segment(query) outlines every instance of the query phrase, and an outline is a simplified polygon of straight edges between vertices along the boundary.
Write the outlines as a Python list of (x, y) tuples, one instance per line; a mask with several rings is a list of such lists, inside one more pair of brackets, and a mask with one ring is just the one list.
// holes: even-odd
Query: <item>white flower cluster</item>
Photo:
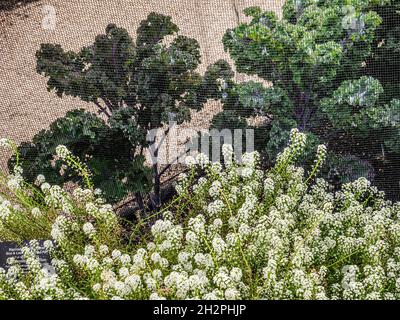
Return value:
[[(36, 180), (35, 186), (31, 186), (23, 181), (21, 170), (16, 166), (15, 173), (0, 181), (9, 190), (3, 196), (7, 198), (0, 197), (0, 240), (17, 241), (34, 238), (45, 239), (50, 237), (57, 242), (59, 246), (76, 246), (75, 242), (84, 237), (94, 240), (98, 240), (97, 231), (101, 234), (100, 239), (106, 237), (107, 241), (116, 242), (121, 228), (118, 223), (118, 218), (111, 205), (105, 203), (98, 190), (76, 188), (71, 195), (59, 186), (47, 183), (44, 176), (39, 175)], [(42, 192), (37, 191), (38, 186)]]
[[(6, 278), (23, 279), (17, 264), (0, 274), (0, 293), (7, 298), (28, 298), (34, 296), (39, 298), (152, 299), (400, 299), (400, 204), (389, 203), (365, 178), (346, 185), (338, 193), (332, 193), (327, 183), (320, 178), (310, 187), (304, 170), (291, 164), (293, 154), (303, 147), (304, 135), (293, 131), (291, 146), (282, 153), (281, 160), (273, 170), (264, 173), (258, 169), (258, 153), (244, 154), (242, 164), (233, 161), (225, 165), (194, 160), (206, 173), (194, 184), (188, 184), (188, 176), (180, 177), (186, 194), (177, 206), (161, 213), (161, 218), (153, 223), (145, 244), (139, 244), (133, 249), (118, 242), (101, 242), (98, 219), (102, 211), (112, 212), (111, 208), (103, 209), (107, 205), (95, 203), (90, 192), (76, 191), (75, 198), (88, 201), (84, 209), (88, 217), (81, 225), (68, 215), (59, 215), (53, 226), (52, 234), (60, 247), (64, 246), (74, 234), (83, 234), (80, 250), (60, 251), (56, 247), (51, 250), (58, 253), (53, 261), (56, 275), (46, 276), (40, 272), (40, 267), (33, 259), (29, 266), (32, 274), (38, 274), (39, 282), (22, 281), (11, 290)], [(325, 148), (319, 146), (317, 158), (324, 158)], [(174, 209), (186, 211), (175, 219)], [(79, 288), (86, 296), (79, 295), (72, 288)], [(228, 148), (224, 147), (226, 157), (230, 157)], [(249, 170), (252, 174), (243, 174), (243, 169)]]
[[(28, 269), (28, 273), (24, 275), (24, 272), (15, 260), (9, 260), (10, 266), (7, 271), (0, 268), (0, 299), (6, 299), (11, 296), (23, 300), (41, 299), (45, 300), (76, 299), (83, 298), (79, 292), (72, 287), (66, 286), (63, 280), (64, 280), (61, 274), (52, 274), (47, 269), (43, 268), (37, 256), (38, 243), (35, 241), (31, 241), (28, 247), (23, 247), (22, 250)], [(57, 263), (57, 261), (53, 261), (53, 265), (60, 271), (59, 264), (61, 267), (61, 263)], [(29, 286), (22, 280), (26, 277), (30, 277)], [(64, 270), (67, 264), (64, 261)]]
[(7, 221), (12, 212), (11, 203), (7, 200), (5, 200), (0, 197), (0, 221), (4, 221), (3, 222)]
[(71, 153), (66, 146), (62, 145), (60, 145), (56, 147), (56, 155), (60, 158), (64, 160), (67, 159), (68, 156), (72, 154)]
[(295, 128), (290, 131), (290, 137), (289, 146), (282, 151), (277, 157), (276, 166), (281, 171), (281, 167), (290, 164), (294, 160), (301, 154), (304, 149), (306, 145), (307, 136), (296, 128)]
[(15, 166), (13, 172), (13, 173), (8, 176), (7, 186), (10, 190), (15, 191), (21, 188), (21, 184), (25, 181), (24, 180), (22, 176), (23, 170), (20, 166)]
[(13, 141), (9, 139), (5, 138), (1, 138), (0, 141), (0, 148), (12, 149), (14, 145)]
[(46, 182), (46, 179), (44, 175), (40, 174), (36, 177), (35, 181), (34, 185), (35, 183), (35, 185), (40, 187), (42, 184)]

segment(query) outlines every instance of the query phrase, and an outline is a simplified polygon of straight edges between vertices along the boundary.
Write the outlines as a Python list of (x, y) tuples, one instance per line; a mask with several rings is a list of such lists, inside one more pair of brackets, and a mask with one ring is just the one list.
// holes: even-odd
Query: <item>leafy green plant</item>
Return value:
[[(382, 20), (378, 13), (370, 9), (382, 1), (304, 0), (287, 0), (283, 8), (283, 18), (279, 20), (275, 12), (263, 12), (260, 8), (252, 7), (245, 10), (245, 14), (251, 18), (250, 22), (241, 24), (235, 28), (227, 30), (223, 39), (224, 45), (234, 62), (238, 72), (257, 77), (264, 82), (253, 80), (236, 84), (231, 77), (222, 79), (220, 87), (220, 98), (223, 103), (223, 111), (214, 118), (213, 126), (222, 129), (225, 123), (242, 123), (255, 116), (260, 116), (267, 120), (265, 127), (267, 131), (262, 148), (272, 162), (287, 140), (290, 128), (297, 127), (301, 131), (307, 133), (311, 139), (310, 151), (321, 141), (336, 153), (336, 157), (351, 155), (369, 160), (379, 154), (382, 149), (386, 152), (399, 152), (400, 116), (400, 99), (388, 99), (384, 90), (387, 86), (366, 72), (366, 66), (376, 46), (376, 35), (379, 31)], [(312, 152), (305, 152), (302, 158), (307, 163)]]
[[(33, 182), (39, 174), (45, 175), (49, 183), (60, 184), (70, 181), (82, 184), (82, 179), (70, 168), (65, 166), (62, 160), (54, 157), (57, 145), (66, 145), (70, 149), (92, 169), (94, 185), (104, 191), (107, 196), (108, 200), (116, 200), (130, 192), (139, 192), (144, 193), (151, 190), (151, 179), (149, 169), (143, 165), (143, 157), (134, 157), (131, 151), (132, 145), (129, 140), (124, 137), (119, 130), (112, 128), (103, 120), (94, 114), (80, 110), (70, 111), (63, 117), (53, 122), (48, 130), (43, 130), (34, 136), (31, 142), (21, 144), (18, 148), (21, 160), (21, 165), (24, 171), (24, 177), (29, 181)], [(126, 179), (125, 183), (122, 179), (129, 176), (133, 174), (140, 179)], [(15, 156), (8, 161), (11, 168), (15, 163)]]
[[(23, 143), (19, 148), (24, 175), (31, 182), (38, 173), (45, 173), (49, 180), (58, 184), (71, 180), (80, 181), (68, 168), (60, 178), (59, 174), (61, 163), (52, 161), (55, 148), (60, 144), (65, 145), (92, 169), (94, 185), (105, 192), (109, 200), (115, 201), (133, 192), (142, 204), (142, 196), (151, 190), (154, 184), (154, 193), (151, 198), (155, 207), (160, 206), (160, 177), (162, 173), (157, 162), (159, 144), (154, 151), (155, 160), (150, 170), (145, 163), (144, 153), (149, 144), (154, 145), (157, 138), (147, 142), (147, 134), (154, 129), (163, 128), (172, 121), (178, 124), (191, 119), (191, 110), (199, 111), (216, 85), (216, 78), (212, 69), (203, 76), (195, 71), (200, 62), (199, 44), (196, 40), (177, 34), (179, 29), (168, 16), (152, 13), (139, 26), (135, 42), (124, 29), (109, 23), (104, 34), (97, 36), (93, 44), (83, 48), (78, 52), (65, 52), (60, 45), (42, 44), (37, 54), (37, 72), (48, 77), (48, 90), (54, 91), (58, 96), (68, 95), (96, 105), (102, 118), (82, 110), (69, 111), (66, 116), (55, 121), (49, 128), (36, 135), (30, 143)], [(171, 41), (164, 40), (166, 36), (174, 37)], [(9, 162), (11, 169), (15, 163), (13, 159)]]
[(394, 98), (398, 98), (400, 90), (400, 1), (396, 0), (383, 0), (379, 5), (375, 5), (371, 8), (378, 13), (382, 19), (382, 23), (378, 28), (375, 35), (372, 54), (366, 61), (366, 75), (370, 75), (379, 80), (384, 88), (385, 93), (382, 97), (387, 102)]

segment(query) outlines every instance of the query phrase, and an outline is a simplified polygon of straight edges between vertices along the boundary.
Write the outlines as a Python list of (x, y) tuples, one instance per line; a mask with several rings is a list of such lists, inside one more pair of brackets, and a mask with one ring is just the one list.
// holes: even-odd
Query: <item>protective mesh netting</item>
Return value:
[[(241, 0), (112, 0), (80, 0), (22, 1), (2, 0), (0, 6), (0, 137), (9, 137), (18, 143), (31, 141), (40, 130), (47, 129), (56, 118), (64, 117), (67, 111), (81, 108), (97, 114), (100, 105), (112, 113), (117, 107), (152, 106), (158, 110), (151, 113), (142, 112), (140, 121), (150, 126), (161, 119), (167, 124), (170, 115), (184, 120), (179, 129), (207, 130), (211, 127), (219, 130), (254, 129), (254, 147), (263, 154), (266, 166), (270, 165), (287, 140), (290, 128), (296, 127), (310, 134), (310, 150), (319, 143), (326, 144), (330, 153), (326, 167), (320, 172), (335, 186), (364, 175), (394, 200), (399, 199), (400, 163), (400, 71), (400, 1), (381, 1)], [(160, 41), (165, 44), (165, 52), (154, 51), (145, 62), (137, 59), (133, 62), (124, 56), (129, 51), (123, 43), (122, 27), (136, 44), (138, 26), (153, 12), (171, 17), (173, 24), (179, 28)], [(76, 52), (100, 39), (95, 37), (106, 34), (115, 42), (115, 51), (105, 51), (95, 59), (88, 64), (79, 65), (77, 57), (59, 54), (58, 59), (48, 58), (44, 49), (39, 70), (37, 52), (43, 43), (59, 44), (63, 50)], [(108, 150), (101, 149), (96, 156), (105, 159), (114, 157), (116, 153), (123, 157), (119, 142), (111, 143)], [(84, 80), (77, 75), (96, 63), (101, 66), (109, 65), (109, 69), (83, 76)], [(196, 63), (197, 54), (192, 42), (173, 42), (180, 35), (198, 41), (201, 63)], [(8, 153), (0, 149), (1, 169), (7, 170)], [(63, 61), (68, 64), (68, 75), (60, 74), (60, 69), (53, 69)], [(26, 160), (36, 164), (38, 154), (32, 151), (24, 155)], [(113, 165), (96, 163), (98, 170), (112, 171)], [(146, 46), (158, 36), (150, 33), (145, 41)], [(246, 17), (243, 9), (257, 6), (262, 10), (249, 10)], [(69, 144), (67, 138), (59, 137), (57, 143)], [(305, 155), (301, 160), (306, 167), (311, 160)], [(187, 138), (177, 132), (179, 145)], [(33, 177), (37, 169), (27, 165)], [(98, 116), (107, 123), (105, 112)], [(127, 77), (125, 68), (133, 68)], [(119, 135), (108, 137), (119, 141)], [(88, 58), (83, 52), (79, 59)], [(134, 73), (141, 74), (133, 81)], [(125, 59), (122, 64), (114, 59)], [(231, 75), (226, 65), (234, 70)], [(83, 141), (76, 139), (75, 146)], [(186, 109), (190, 109), (190, 121)], [(116, 25), (105, 29), (111, 23)]]

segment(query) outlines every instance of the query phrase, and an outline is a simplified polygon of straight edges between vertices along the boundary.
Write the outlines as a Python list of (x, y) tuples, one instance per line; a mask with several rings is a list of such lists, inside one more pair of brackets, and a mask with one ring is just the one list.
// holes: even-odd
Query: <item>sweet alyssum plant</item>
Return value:
[[(0, 146), (15, 150), (16, 164), (12, 173), (7, 176), (0, 171), (0, 240), (7, 241), (21, 242), (33, 239), (51, 239), (60, 242), (61, 237), (66, 237), (66, 241), (74, 244), (75, 250), (79, 250), (79, 246), (84, 246), (87, 239), (92, 237), (93, 225), (99, 228), (95, 238), (108, 243), (116, 243), (120, 241), (122, 229), (111, 205), (105, 203), (101, 190), (93, 188), (92, 175), (85, 165), (64, 146), (57, 146), (57, 156), (61, 159), (80, 176), (85, 183), (86, 188), (77, 187), (69, 193), (58, 185), (49, 185), (44, 175), (37, 175), (34, 184), (27, 183), (23, 177), (23, 170), (19, 165), (19, 156), (17, 147), (11, 140), (1, 139)], [(71, 228), (66, 234), (58, 229), (66, 231), (67, 225)]]
[[(232, 148), (226, 144), (223, 149), (224, 163), (210, 163), (202, 153), (195, 158), (188, 158), (189, 174), (181, 176), (177, 188), (178, 196), (159, 213), (159, 218), (151, 227), (151, 233), (147, 234), (135, 245), (122, 244), (114, 230), (121, 230), (116, 219), (107, 205), (98, 203), (97, 196), (91, 191), (77, 189), (71, 197), (55, 186), (41, 185), (47, 196), (47, 206), (40, 219), (46, 219), (49, 211), (55, 216), (47, 234), (56, 244), (47, 243), (56, 274), (49, 274), (42, 270), (35, 254), (36, 241), (24, 249), (29, 271), (24, 274), (16, 262), (11, 261), (12, 267), (0, 271), (0, 297), (4, 299), (280, 299), (400, 299), (400, 203), (392, 204), (364, 178), (345, 185), (339, 192), (333, 193), (325, 181), (315, 177), (326, 156), (326, 148), (319, 145), (313, 169), (306, 174), (302, 168), (293, 166), (293, 161), (304, 151), (306, 136), (295, 128), (290, 135), (290, 145), (278, 156), (276, 164), (271, 170), (264, 171), (259, 168), (258, 152), (243, 155), (240, 163), (234, 158)], [(34, 219), (28, 212), (32, 206), (17, 197), (24, 185), (19, 176), (13, 175), (8, 180), (12, 191), (11, 196), (1, 200), (1, 235), (7, 234), (9, 239), (29, 239), (27, 235), (12, 231), (19, 216)], [(67, 157), (72, 155), (63, 147), (58, 147), (59, 154)]]

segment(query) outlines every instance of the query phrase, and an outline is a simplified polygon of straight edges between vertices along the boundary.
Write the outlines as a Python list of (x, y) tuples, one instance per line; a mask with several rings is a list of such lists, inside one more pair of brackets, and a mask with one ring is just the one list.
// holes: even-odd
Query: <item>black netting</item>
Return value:
[[(347, 300), (400, 300), (400, 0), (0, 0), (0, 300), (98, 299), (127, 300)], [(246, 303), (220, 305), (200, 302), (204, 314), (230, 314), (232, 307), (240, 317)], [(156, 302), (151, 314), (157, 316), (195, 314), (195, 310)]]

